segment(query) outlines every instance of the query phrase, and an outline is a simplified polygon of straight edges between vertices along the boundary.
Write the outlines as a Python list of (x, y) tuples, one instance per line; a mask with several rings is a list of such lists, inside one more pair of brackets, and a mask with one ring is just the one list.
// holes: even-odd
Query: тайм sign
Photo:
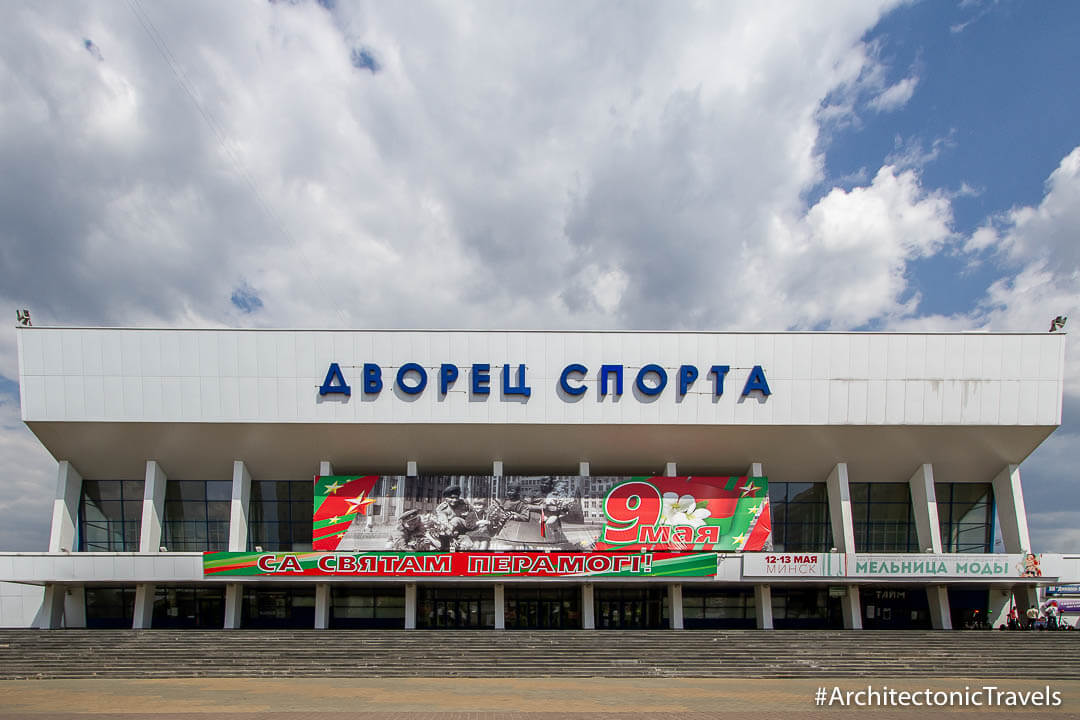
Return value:
[[(420, 395), (429, 383), (429, 369), (437, 378), (439, 395), (446, 395), (459, 380), (463, 370), (453, 363), (442, 363), (437, 367), (426, 368), (419, 363), (409, 362), (397, 368), (393, 381), (398, 390), (408, 395)], [(638, 368), (633, 381), (637, 392), (646, 397), (659, 396), (669, 384), (669, 370), (660, 365), (649, 363)], [(528, 384), (527, 367), (523, 362), (514, 366), (508, 363), (502, 365), (501, 384), (503, 396), (531, 397), (532, 389)], [(584, 383), (590, 372), (588, 367), (578, 362), (565, 365), (559, 376), (558, 389), (566, 399), (584, 395), (588, 388)], [(624, 364), (602, 364), (596, 376), (598, 393), (602, 397), (607, 395), (622, 396), (624, 392)], [(330, 365), (319, 391), (320, 396), (331, 395), (351, 396), (352, 388), (338, 362)], [(468, 391), (474, 396), (491, 395), (492, 367), (489, 363), (473, 363), (469, 369)], [(364, 394), (377, 396), (384, 388), (383, 368), (374, 362), (361, 365), (361, 387)], [(767, 398), (771, 393), (763, 368), (756, 364), (749, 371), (740, 393), (744, 397), (756, 392)], [(684, 364), (674, 371), (678, 395), (685, 396), (702, 374), (697, 366)], [(729, 365), (711, 365), (706, 373), (711, 379), (712, 394), (718, 397), (724, 394), (725, 380), (732, 369)]]

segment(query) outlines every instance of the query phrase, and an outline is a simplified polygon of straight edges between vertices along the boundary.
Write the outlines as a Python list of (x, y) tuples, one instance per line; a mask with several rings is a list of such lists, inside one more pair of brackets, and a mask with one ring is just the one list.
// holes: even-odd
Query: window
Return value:
[(749, 589), (716, 590), (683, 586), (683, 605), (684, 627), (688, 629), (705, 628), (756, 628), (756, 615), (753, 591)]
[(222, 628), (224, 623), (224, 588), (220, 586), (207, 587), (193, 586), (166, 586), (158, 585), (155, 590), (152, 625), (155, 628)]
[(856, 552), (919, 552), (916, 528), (913, 515), (909, 485), (905, 483), (850, 483), (850, 491), (854, 528)]
[(171, 551), (189, 551), (226, 550), (228, 546), (228, 539), (231, 509), (231, 481), (170, 481), (166, 482), (163, 525), (163, 544)]
[(418, 602), (417, 625), (422, 628), (494, 628), (494, 592), (492, 586), (474, 587), (419, 586), (418, 591)]
[(826, 588), (794, 588), (772, 587), (772, 602), (774, 625), (777, 629), (804, 629), (837, 628), (843, 627), (842, 612), (839, 599), (831, 597)]
[(367, 628), (371, 627), (404, 628), (405, 608), (404, 587), (351, 587), (333, 586), (332, 591), (330, 626), (337, 628)]
[(82, 485), (82, 492), (78, 512), (78, 550), (90, 552), (138, 552), (144, 481), (85, 480)]
[(313, 628), (315, 616), (315, 586), (287, 587), (257, 587), (245, 586), (243, 600), (243, 614), (242, 623), (243, 627), (262, 628)]
[(970, 553), (990, 553), (993, 548), (993, 500), (992, 485), (988, 483), (935, 483), (935, 493), (937, 498), (939, 523), (943, 550), (947, 552)]
[(309, 481), (252, 481), (249, 516), (248, 549), (253, 550), (257, 545), (267, 551), (304, 551), (312, 548), (313, 483)]
[(773, 550), (793, 552), (827, 552), (833, 545), (832, 530), (830, 521), (826, 487), (825, 483), (770, 483), (768, 489), (771, 512)]
[(88, 628), (131, 628), (133, 623), (133, 614), (135, 591), (135, 586), (103, 586), (99, 587), (87, 586), (85, 590), (85, 602), (86, 622)]

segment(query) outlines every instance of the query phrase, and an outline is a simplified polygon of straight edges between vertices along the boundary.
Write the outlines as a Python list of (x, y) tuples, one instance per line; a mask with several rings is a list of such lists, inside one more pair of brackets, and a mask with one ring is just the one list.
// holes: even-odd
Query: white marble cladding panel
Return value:
[[(1050, 334), (694, 333), (585, 333), (563, 332), (172, 330), (19, 328), (21, 402), (25, 421), (270, 422), (489, 423), (559, 424), (944, 425), (1058, 425), (1061, 414), (1064, 337)], [(668, 387), (656, 398), (641, 398), (633, 388), (636, 371), (648, 362), (663, 365), (669, 374)], [(429, 385), (419, 396), (408, 395), (393, 387), (396, 370), (407, 361), (426, 367)], [(558, 376), (570, 362), (588, 366), (586, 395), (568, 400), (558, 392)], [(602, 364), (624, 365), (624, 396), (599, 397), (597, 377)], [(532, 397), (502, 396), (502, 365), (509, 362), (514, 379), (518, 363), (525, 363)], [(317, 393), (331, 362), (339, 363), (353, 391), (351, 398)], [(773, 394), (768, 399), (740, 394), (753, 365), (762, 365)], [(369, 361), (382, 367), (384, 388), (377, 396), (362, 393), (361, 366)], [(473, 363), (491, 364), (491, 395), (473, 395), (469, 390)], [(445, 361), (459, 366), (461, 376), (445, 397), (438, 392), (438, 366)], [(678, 367), (695, 364), (701, 375), (685, 397), (677, 396)], [(713, 397), (710, 366), (730, 365), (723, 397)]]
[(16, 553), (0, 555), (0, 581), (37, 582), (75, 582), (84, 583), (107, 582), (192, 582), (203, 578), (202, 554), (198, 553)]

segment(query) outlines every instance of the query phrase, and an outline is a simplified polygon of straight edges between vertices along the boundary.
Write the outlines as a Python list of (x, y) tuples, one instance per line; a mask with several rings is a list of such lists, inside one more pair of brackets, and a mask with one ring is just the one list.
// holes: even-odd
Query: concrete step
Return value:
[(930, 631), (546, 631), (236, 630), (0, 630), (0, 678), (189, 677), (326, 677), (363, 675), (370, 677), (488, 677), (511, 676), (576, 677), (755, 677), (950, 676), (962, 671), (964, 677), (1027, 678), (1046, 676), (1080, 679), (1079, 633), (934, 632)]

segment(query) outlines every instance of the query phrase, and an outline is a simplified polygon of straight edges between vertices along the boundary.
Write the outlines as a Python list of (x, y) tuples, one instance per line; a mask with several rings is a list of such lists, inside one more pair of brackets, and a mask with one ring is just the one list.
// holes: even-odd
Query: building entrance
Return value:
[(927, 594), (925, 588), (865, 587), (860, 592), (863, 615), (863, 627), (867, 629), (929, 629), (931, 624)]
[(581, 589), (577, 586), (531, 586), (507, 585), (505, 589), (505, 626), (509, 629), (574, 629), (581, 628)]
[(492, 586), (466, 587), (420, 586), (418, 592), (417, 627), (432, 629), (469, 629), (494, 628), (494, 590)]
[(667, 590), (666, 586), (628, 587), (606, 587), (596, 586), (594, 591), (595, 597), (595, 621), (597, 629), (663, 629), (669, 626), (669, 614)]

